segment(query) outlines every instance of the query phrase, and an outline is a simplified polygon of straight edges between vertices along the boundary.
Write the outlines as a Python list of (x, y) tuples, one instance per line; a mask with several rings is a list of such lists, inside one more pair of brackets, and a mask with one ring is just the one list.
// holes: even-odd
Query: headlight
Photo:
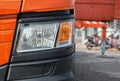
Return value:
[(56, 47), (59, 47), (69, 45), (72, 43), (72, 21), (68, 22), (48, 22), (42, 23), (38, 22), (28, 23), (22, 23), (18, 25), (19, 27), (19, 35), (17, 48), (17, 52), (23, 52), (36, 51), (41, 50), (52, 49)]

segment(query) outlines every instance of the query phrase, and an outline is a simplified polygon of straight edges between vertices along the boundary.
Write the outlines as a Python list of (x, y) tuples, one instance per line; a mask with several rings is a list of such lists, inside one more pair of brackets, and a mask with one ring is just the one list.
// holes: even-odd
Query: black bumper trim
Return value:
[(24, 62), (33, 61), (40, 60), (53, 59), (62, 57), (67, 56), (68, 56), (74, 53), (74, 45), (70, 46), (61, 48), (57, 48), (55, 49), (46, 51), (46, 50), (44, 51), (40, 51), (36, 52), (38, 51), (34, 52), (30, 52), (22, 53), (12, 56), (12, 58), (11, 62), (13, 63)]
[(72, 73), (70, 72), (71, 73), (67, 73), (60, 75), (49, 77), (50, 76), (46, 77), (41, 77), (31, 78), (27, 79), (15, 80), (13, 81), (74, 81), (73, 77), (74, 79), (74, 77)]
[(25, 62), (12, 63), (10, 65), (11, 67), (14, 66), (12, 67), (17, 66), (21, 66), (28, 65), (33, 64), (31, 65), (42, 63), (40, 64), (44, 63), (48, 63), (55, 62), (63, 60), (68, 59), (74, 56), (74, 53), (73, 53), (68, 56), (61, 57), (52, 59), (42, 60), (33, 61)]
[[(40, 61), (42, 60), (35, 62), (22, 63), (24, 64), (20, 63), (19, 63), (17, 64), (18, 63), (13, 63), (10, 65), (10, 69), (8, 79), (8, 81), (29, 81), (27, 80), (32, 81), (48, 81), (46, 80), (53, 81), (73, 81), (73, 72), (72, 74), (73, 60), (74, 54), (72, 54), (72, 55), (60, 58), (52, 59), (50, 61), (50, 59), (46, 61)], [(38, 70), (39, 72), (39, 67), (38, 66), (46, 64), (50, 64), (52, 63), (54, 67), (50, 72), (48, 70), (48, 72), (44, 70), (43, 71), (44, 71), (43, 74), (45, 71), (45, 74), (40, 75), (33, 72), (32, 70), (33, 75), (32, 73), (31, 75), (31, 71), (27, 71), (27, 72), (28, 73), (24, 74), (25, 69), (29, 68), (34, 70), (33, 68), (35, 67), (36, 69), (36, 64), (38, 69), (36, 70), (35, 71), (37, 71)], [(47, 69), (50, 69), (49, 65), (48, 67), (47, 65)], [(19, 66), (20, 68), (22, 70), (19, 70)], [(24, 70), (23, 71), (23, 72), (20, 71)], [(42, 71), (42, 69), (40, 70)], [(31, 76), (28, 76), (29, 75)]]
[(5, 81), (6, 74), (8, 66), (6, 64), (5, 66), (1, 66), (0, 69), (0, 81)]

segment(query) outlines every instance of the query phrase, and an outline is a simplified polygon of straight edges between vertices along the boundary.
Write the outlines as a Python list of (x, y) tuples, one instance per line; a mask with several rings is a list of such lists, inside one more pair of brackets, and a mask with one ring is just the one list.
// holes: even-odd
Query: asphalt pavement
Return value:
[(78, 81), (120, 81), (120, 51), (114, 50), (107, 50), (106, 54), (103, 56), (102, 57), (100, 48), (94, 48), (94, 49), (90, 51), (85, 48), (86, 47), (81, 47), (81, 45), (77, 44), (76, 47), (75, 61), (74, 70), (75, 80)]

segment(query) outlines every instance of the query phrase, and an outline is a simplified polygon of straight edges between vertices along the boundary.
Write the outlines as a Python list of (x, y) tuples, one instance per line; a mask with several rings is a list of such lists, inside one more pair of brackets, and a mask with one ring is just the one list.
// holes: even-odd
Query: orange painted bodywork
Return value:
[(21, 12), (41, 12), (48, 11), (61, 10), (73, 9), (74, 5), (74, 1), (76, 0), (24, 0), (23, 2), (23, 6)]
[(0, 43), (3, 42), (11, 42), (13, 39), (14, 34), (14, 30), (8, 30), (4, 31), (0, 31)]
[(115, 0), (115, 5), (114, 9), (115, 7), (114, 12), (114, 18), (116, 19), (120, 19), (120, 0)]
[(5, 64), (9, 62), (9, 58), (11, 50), (13, 38), (14, 37), (14, 33), (16, 24), (17, 16), (13, 15), (14, 16), (10, 15), (12, 16), (0, 16), (0, 65), (1, 65)]
[(20, 9), (21, 1), (22, 0), (0, 0), (0, 15), (4, 15), (13, 14), (18, 14)]
[(0, 18), (0, 31), (9, 30), (14, 30), (15, 29), (16, 21), (17, 16), (16, 15), (14, 16), (8, 16), (10, 17), (2, 16)]
[[(75, 27), (78, 28), (83, 28), (81, 27), (90, 28), (102, 28), (102, 39), (103, 41), (106, 40), (106, 32), (107, 24), (106, 23), (100, 22), (92, 23), (92, 21), (75, 21)], [(88, 23), (87, 24), (87, 22), (88, 22)]]
[(15, 28), (17, 19), (17, 15), (20, 11), (21, 0), (0, 0), (0, 65), (3, 65), (9, 62), (11, 49), (12, 48), (12, 44), (14, 35)]
[(0, 43), (0, 65), (1, 65), (5, 64), (9, 62), (10, 52), (11, 52), (12, 42), (6, 42), (4, 43)]
[(99, 4), (97, 3), (102, 4), (114, 4), (114, 0), (76, 0), (76, 3), (80, 3), (81, 5), (81, 3), (86, 4)]
[(98, 22), (94, 23), (96, 24), (92, 23), (92, 21), (90, 22), (90, 21), (87, 22), (89, 22), (91, 23), (86, 23), (87, 21), (75, 21), (75, 24), (76, 28), (82, 28), (80, 27), (91, 28), (104, 28), (106, 25), (106, 23), (101, 23), (103, 22), (100, 23)]
[(108, 21), (116, 19), (120, 19), (120, 0), (76, 0), (75, 4), (75, 8), (76, 18), (78, 20), (93, 20), (91, 21), (99, 20), (97, 21), (101, 20), (104, 21)]
[(102, 40), (105, 41), (106, 39), (106, 32), (107, 26), (104, 26), (104, 28), (102, 28)]
[(76, 20), (82, 20), (85, 21), (83, 20), (96, 21), (110, 21), (114, 19), (114, 0), (76, 0), (75, 6), (75, 10)]

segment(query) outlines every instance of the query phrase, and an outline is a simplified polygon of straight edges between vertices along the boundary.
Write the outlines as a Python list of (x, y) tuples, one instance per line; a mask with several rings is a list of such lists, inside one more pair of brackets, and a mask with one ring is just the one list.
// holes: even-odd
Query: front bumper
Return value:
[[(73, 72), (72, 74), (73, 68), (72, 69), (73, 65), (73, 59), (74, 55), (72, 53), (72, 55), (60, 58), (53, 59), (49, 60), (41, 61), (37, 61), (29, 63), (27, 61), (27, 66), (24, 62), (24, 64), (20, 63), (16, 63), (15, 65), (15, 63), (10, 66), (11, 70), (10, 68), (9, 74), (8, 81), (49, 81), (47, 80), (52, 81), (73, 81)], [(46, 65), (48, 67), (43, 67), (47, 69), (46, 70), (44, 69), (45, 70), (41, 69), (40, 65), (41, 66), (44, 66), (42, 65), (47, 63), (48, 65)], [(49, 66), (51, 64), (53, 65)]]

